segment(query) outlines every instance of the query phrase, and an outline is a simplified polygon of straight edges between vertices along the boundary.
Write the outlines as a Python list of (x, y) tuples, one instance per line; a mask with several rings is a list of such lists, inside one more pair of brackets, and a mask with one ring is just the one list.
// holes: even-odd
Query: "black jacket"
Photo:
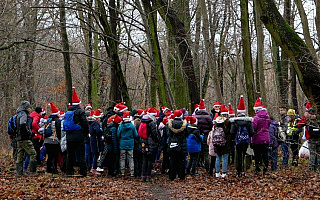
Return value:
[[(206, 111), (202, 110), (198, 110), (195, 114), (198, 121), (198, 128), (200, 131), (202, 133), (207, 136), (210, 131), (211, 131), (213, 126), (213, 122), (210, 116)], [(206, 136), (205, 139), (204, 137), (205, 141), (206, 141)]]
[(146, 145), (150, 150), (149, 152), (154, 153), (156, 153), (158, 148), (159, 138), (159, 134), (157, 130), (155, 122), (147, 115), (145, 115), (141, 120), (140, 126), (142, 122), (143, 123), (147, 123), (147, 139), (144, 139), (140, 138), (140, 143), (145, 143)]
[(187, 154), (186, 137), (187, 139), (188, 133), (187, 129), (186, 127), (187, 123), (184, 119), (183, 121), (179, 119), (175, 119), (173, 120), (169, 120), (167, 126), (168, 124), (168, 130), (170, 134), (169, 133), (168, 144), (169, 142), (168, 150), (170, 153), (170, 143), (173, 141), (177, 141), (178, 143), (181, 147), (182, 153)]
[(19, 141), (27, 140), (31, 140), (34, 134), (32, 131), (32, 119), (29, 115), (29, 112), (21, 107), (20, 106), (17, 110), (17, 116), (16, 120), (17, 132), (16, 140)]
[(86, 141), (84, 140), (88, 137), (89, 131), (89, 124), (87, 119), (85, 115), (85, 111), (81, 109), (78, 105), (74, 105), (68, 109), (70, 110), (68, 111), (75, 111), (73, 121), (74, 119), (74, 123), (79, 124), (82, 128), (82, 130), (67, 132), (66, 137), (67, 137), (67, 141)]

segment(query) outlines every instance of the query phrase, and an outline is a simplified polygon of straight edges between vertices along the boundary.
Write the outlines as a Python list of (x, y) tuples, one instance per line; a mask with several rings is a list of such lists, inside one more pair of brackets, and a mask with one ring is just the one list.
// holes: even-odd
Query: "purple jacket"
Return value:
[(270, 140), (269, 135), (269, 130), (270, 122), (271, 124), (270, 118), (266, 110), (260, 110), (254, 117), (252, 123), (252, 127), (254, 131), (254, 134), (251, 141), (254, 144), (269, 144)]
[[(204, 110), (198, 110), (196, 113), (196, 117), (198, 121), (197, 126), (201, 133), (207, 134), (211, 131), (213, 126), (213, 122), (209, 114)], [(206, 140), (208, 138), (205, 138), (205, 142)]]

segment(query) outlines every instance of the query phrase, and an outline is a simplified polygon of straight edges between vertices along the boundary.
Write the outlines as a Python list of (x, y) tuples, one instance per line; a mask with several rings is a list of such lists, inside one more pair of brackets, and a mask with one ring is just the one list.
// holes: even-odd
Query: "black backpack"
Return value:
[(308, 127), (309, 127), (308, 131), (309, 129), (309, 134), (311, 138), (315, 139), (319, 139), (320, 137), (320, 127), (318, 122), (314, 121), (310, 121)]

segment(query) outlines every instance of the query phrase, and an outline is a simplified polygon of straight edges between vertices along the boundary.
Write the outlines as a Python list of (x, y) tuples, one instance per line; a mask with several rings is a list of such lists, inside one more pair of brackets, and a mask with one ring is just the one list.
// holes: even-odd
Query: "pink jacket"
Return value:
[(216, 156), (217, 155), (214, 150), (214, 147), (212, 143), (212, 132), (213, 131), (209, 132), (207, 139), (207, 143), (209, 147), (209, 155), (212, 156)]

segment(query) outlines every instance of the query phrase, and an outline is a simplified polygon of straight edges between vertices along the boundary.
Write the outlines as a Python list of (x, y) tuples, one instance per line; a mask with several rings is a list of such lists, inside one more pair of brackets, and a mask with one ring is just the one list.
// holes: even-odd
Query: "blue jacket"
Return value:
[(117, 131), (117, 136), (119, 139), (119, 146), (120, 150), (133, 150), (134, 146), (134, 138), (138, 136), (138, 134), (135, 126), (130, 122), (123, 122), (119, 127)]
[(94, 153), (102, 152), (103, 148), (102, 148), (103, 146), (101, 136), (102, 138), (102, 132), (99, 125), (97, 121), (94, 121), (90, 123), (89, 128), (90, 138), (90, 142), (91, 152)]
[(188, 137), (187, 138), (187, 149), (188, 153), (193, 153), (200, 152), (201, 150), (201, 143), (203, 139), (203, 135), (200, 135), (200, 131), (196, 127), (189, 125), (187, 129), (189, 133)]
[(280, 126), (278, 122), (276, 121), (272, 121), (269, 128), (269, 133), (270, 141), (269, 146), (273, 148), (271, 149), (275, 149), (279, 146), (278, 139), (278, 127)]
[(118, 141), (117, 136), (117, 132), (118, 124), (117, 124), (113, 122), (111, 122), (107, 127), (109, 130), (112, 136), (112, 143), (110, 144), (106, 144), (106, 147), (108, 150), (112, 150), (116, 153), (120, 152), (119, 151)]

